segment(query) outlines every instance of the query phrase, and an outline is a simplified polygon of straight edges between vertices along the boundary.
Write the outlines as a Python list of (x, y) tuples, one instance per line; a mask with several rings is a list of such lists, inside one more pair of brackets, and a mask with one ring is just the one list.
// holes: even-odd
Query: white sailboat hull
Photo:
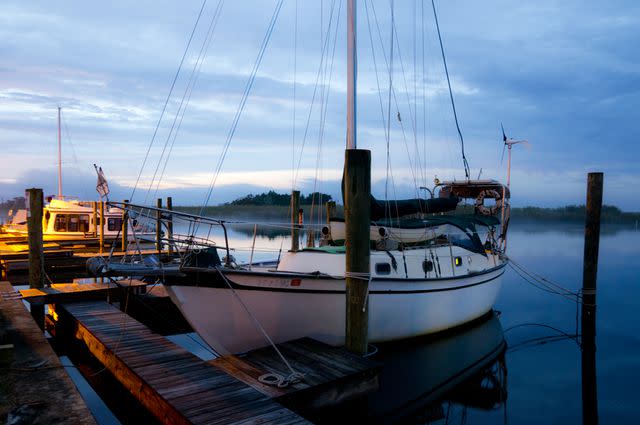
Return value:
[[(224, 273), (236, 291), (222, 287), (186, 286), (176, 285), (167, 287), (169, 294), (198, 334), (213, 348), (221, 354), (243, 352), (269, 344), (253, 319), (259, 322), (275, 343), (308, 336), (333, 345), (344, 345), (345, 329), (345, 280), (312, 277), (302, 278), (281, 274), (270, 277), (267, 273), (237, 272), (230, 271)], [(446, 279), (387, 280), (375, 279), (370, 282), (369, 307), (369, 342), (379, 342), (405, 338), (437, 332), (457, 326), (479, 317), (491, 310), (500, 289), (504, 264), (486, 272)], [(239, 298), (250, 311), (249, 316)]]

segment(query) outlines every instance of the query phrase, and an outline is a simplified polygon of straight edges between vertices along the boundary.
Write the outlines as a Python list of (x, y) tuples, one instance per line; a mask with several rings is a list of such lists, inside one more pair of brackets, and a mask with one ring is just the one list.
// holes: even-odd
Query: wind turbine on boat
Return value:
[[(510, 173), (511, 163), (512, 149), (513, 145), (519, 144), (523, 144), (528, 147), (531, 146), (527, 140), (516, 140), (507, 137), (502, 122), (501, 127), (503, 138), (503, 148), (501, 158), (501, 164), (502, 164), (504, 156), (505, 149), (509, 148), (508, 149), (507, 181), (506, 188), (503, 185), (503, 199), (505, 199), (506, 189), (510, 188)], [(506, 232), (507, 224), (505, 221), (505, 216), (506, 210), (503, 203), (501, 214), (502, 232), (501, 236), (503, 247), (503, 252), (506, 252)]]
[(503, 126), (501, 122), (501, 126), (503, 138), (503, 149), (501, 157), (501, 164), (504, 157), (505, 148), (508, 148), (508, 154), (507, 177), (507, 187), (511, 186), (510, 185), (510, 178), (511, 158), (511, 154), (512, 146), (516, 144), (520, 144), (521, 143), (527, 146), (531, 146), (527, 140), (515, 140), (511, 138), (507, 138), (507, 137)]

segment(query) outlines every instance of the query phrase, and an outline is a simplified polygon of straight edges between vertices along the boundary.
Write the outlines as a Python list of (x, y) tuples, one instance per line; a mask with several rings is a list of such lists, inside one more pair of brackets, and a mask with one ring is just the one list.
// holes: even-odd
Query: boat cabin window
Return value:
[(54, 231), (59, 232), (89, 232), (89, 214), (56, 214), (55, 217), (54, 227)]
[(113, 218), (108, 218), (107, 223), (107, 227), (109, 231), (117, 231), (121, 229), (122, 227), (122, 218), (120, 217), (117, 217)]
[(476, 252), (481, 253), (485, 250), (480, 241), (480, 246), (476, 245), (469, 235), (462, 233), (458, 234), (453, 234), (449, 236), (449, 240), (452, 245), (458, 246), (466, 249), (472, 252)]
[(375, 267), (376, 274), (381, 275), (386, 275), (390, 274), (391, 270), (391, 267), (389, 263), (377, 263)]

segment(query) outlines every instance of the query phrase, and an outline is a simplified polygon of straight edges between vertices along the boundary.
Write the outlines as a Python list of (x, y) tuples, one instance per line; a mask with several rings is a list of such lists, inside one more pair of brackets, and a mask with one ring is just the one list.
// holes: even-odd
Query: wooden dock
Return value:
[(308, 338), (304, 338), (278, 345), (279, 349), (294, 369), (304, 375), (304, 379), (285, 388), (268, 386), (257, 379), (268, 372), (286, 376), (291, 373), (271, 347), (258, 349), (241, 356), (227, 356), (208, 362), (204, 361), (153, 331), (107, 302), (88, 302), (61, 304), (56, 309), (57, 321), (50, 330), (60, 341), (79, 340), (133, 396), (163, 423), (193, 424), (198, 423), (270, 423), (287, 424), (308, 423), (305, 419), (288, 409), (299, 407), (307, 410), (338, 403), (378, 388), (379, 364)]
[(106, 299), (110, 296), (121, 295), (120, 292), (130, 289), (132, 294), (144, 294), (149, 283), (134, 279), (123, 279), (119, 280), (115, 283), (107, 279), (101, 282), (85, 283), (68, 283), (52, 284), (48, 287), (38, 289), (32, 288), (20, 290), (19, 292), (23, 299), (33, 304), (48, 304), (73, 301), (74, 300), (85, 300)]
[(210, 363), (285, 405), (292, 406), (303, 406), (309, 410), (338, 404), (355, 396), (378, 390), (378, 375), (380, 364), (355, 355), (342, 348), (334, 347), (310, 338), (302, 338), (276, 345), (295, 371), (304, 374), (304, 379), (284, 388), (275, 387), (261, 383), (258, 378), (266, 373), (272, 373), (282, 376), (290, 375), (290, 371), (270, 346), (248, 352), (240, 356), (226, 356), (210, 361)]
[(51, 423), (96, 424), (87, 406), (40, 329), (22, 303), (20, 294), (15, 291), (9, 282), (0, 282), (0, 418), (7, 423)]
[(212, 423), (219, 424), (244, 423), (266, 423), (289, 424), (307, 423), (306, 420), (274, 401), (269, 397), (199, 358), (160, 335), (152, 333), (149, 329), (116, 308), (104, 302), (84, 302), (60, 305), (57, 312), (59, 320), (55, 330), (56, 338), (65, 335), (82, 341), (96, 358), (151, 412), (163, 423), (184, 424)]
[[(84, 241), (61, 241), (56, 242), (44, 242), (43, 251), (45, 269), (52, 277), (64, 272), (80, 272), (85, 275), (86, 263), (89, 258), (100, 255), (117, 259), (133, 256), (154, 256), (158, 254), (157, 249), (147, 249), (148, 244), (139, 251), (130, 248), (127, 252), (116, 249), (112, 254), (109, 249), (105, 249), (104, 253), (100, 254), (99, 247), (88, 244)], [(0, 238), (0, 273), (6, 279), (10, 279), (15, 285), (29, 271), (29, 257), (28, 246), (25, 240), (15, 241), (7, 241)], [(169, 258), (174, 254), (170, 255), (165, 249), (161, 254), (161, 258)]]

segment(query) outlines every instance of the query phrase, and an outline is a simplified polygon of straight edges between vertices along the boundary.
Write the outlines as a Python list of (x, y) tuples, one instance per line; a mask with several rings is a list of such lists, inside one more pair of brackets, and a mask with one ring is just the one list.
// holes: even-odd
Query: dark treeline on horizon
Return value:
[[(278, 216), (286, 213), (286, 209), (282, 211), (282, 207), (289, 208), (290, 194), (280, 194), (272, 190), (258, 195), (250, 194), (218, 206), (206, 206), (203, 211), (204, 215), (214, 216), (223, 212), (229, 216), (234, 216), (236, 211), (240, 215), (253, 215)], [(585, 205), (568, 205), (562, 207), (548, 208), (531, 206), (511, 208), (511, 217), (517, 219), (526, 219), (540, 221), (547, 221), (558, 220), (579, 222), (585, 220)], [(640, 222), (640, 212), (624, 212), (615, 206), (603, 205), (601, 217), (603, 223), (631, 223)], [(333, 199), (330, 195), (316, 192), (305, 195), (301, 194), (300, 199), (301, 207), (307, 207), (313, 204), (320, 207), (320, 202), (325, 203)], [(5, 211), (26, 208), (26, 201), (24, 197), (15, 197), (0, 202), (0, 210)], [(177, 210), (193, 213), (200, 213), (200, 207), (190, 206), (175, 206)], [(271, 212), (268, 207), (277, 207)], [(338, 211), (342, 210), (341, 205), (338, 205)]]
[[(268, 192), (256, 195), (250, 194), (230, 202), (223, 204), (226, 205), (239, 205), (276, 206), (289, 206), (291, 197), (291, 194), (280, 194), (272, 190)], [(325, 194), (318, 192), (308, 194), (307, 196), (300, 194), (300, 203), (306, 205), (323, 203), (332, 200), (331, 195)]]

